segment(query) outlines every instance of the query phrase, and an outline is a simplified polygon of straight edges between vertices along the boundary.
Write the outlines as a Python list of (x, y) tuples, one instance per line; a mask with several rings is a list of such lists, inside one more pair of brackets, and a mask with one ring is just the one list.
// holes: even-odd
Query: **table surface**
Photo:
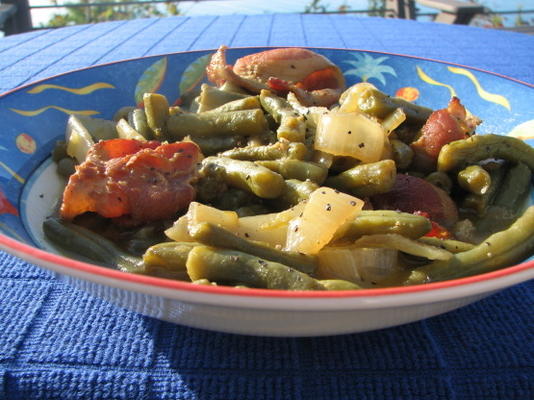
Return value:
[[(368, 333), (316, 338), (281, 338), (249, 337), (204, 331), (163, 322), (121, 309), (56, 280), (53, 275), (10, 255), (0, 252), (0, 399), (398, 399), (534, 399), (534, 281), (518, 285), (457, 311), (412, 324)], [(220, 17), (177, 17), (114, 22), (37, 31), (0, 39), (0, 92), (43, 78), (77, 68), (129, 58), (187, 50), (216, 48), (221, 44), (232, 46), (308, 46), (365, 49), (427, 57), (485, 69), (534, 84), (534, 36), (503, 31), (400, 20), (337, 15), (276, 14), (251, 16), (235, 15)]]

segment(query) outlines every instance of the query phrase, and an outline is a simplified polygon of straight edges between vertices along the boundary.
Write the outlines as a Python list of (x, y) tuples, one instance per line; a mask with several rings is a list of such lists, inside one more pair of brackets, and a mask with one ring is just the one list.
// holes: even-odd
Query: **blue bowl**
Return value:
[[(5, 250), (46, 268), (58, 263), (65, 267), (61, 271), (68, 274), (72, 266), (65, 258), (48, 256), (54, 251), (43, 238), (41, 226), (43, 220), (53, 212), (61, 193), (64, 183), (55, 173), (50, 160), (50, 154), (57, 140), (63, 139), (67, 118), (72, 114), (111, 119), (118, 108), (140, 104), (143, 92), (159, 92), (178, 105), (205, 80), (205, 67), (213, 50), (160, 55), (97, 66), (66, 73), (21, 87), (0, 96), (0, 120), (3, 124), (0, 139), (0, 246)], [(534, 145), (534, 90), (532, 86), (503, 76), (459, 65), (400, 55), (358, 50), (324, 49), (313, 49), (327, 57), (342, 69), (348, 85), (367, 80), (383, 91), (434, 109), (444, 108), (452, 96), (457, 96), (471, 113), (481, 118), (483, 122), (476, 131), (480, 134), (493, 133), (518, 137)], [(239, 48), (228, 50), (227, 56), (230, 63), (242, 56), (261, 51), (267, 48)], [(534, 257), (530, 257), (519, 269), (509, 266), (510, 274), (523, 273), (534, 266)], [(203, 293), (233, 294), (220, 288), (202, 288)], [(90, 279), (90, 275), (106, 269), (96, 266), (80, 279)], [(126, 273), (114, 271), (113, 279), (130, 279)], [(151, 284), (162, 280), (155, 278), (143, 277), (141, 284)], [(188, 283), (176, 283), (179, 290), (188, 290)], [(320, 299), (324, 294), (307, 294)], [(532, 194), (529, 203), (534, 204)], [(380, 296), (380, 288), (374, 291)], [(269, 296), (277, 296), (274, 290)]]

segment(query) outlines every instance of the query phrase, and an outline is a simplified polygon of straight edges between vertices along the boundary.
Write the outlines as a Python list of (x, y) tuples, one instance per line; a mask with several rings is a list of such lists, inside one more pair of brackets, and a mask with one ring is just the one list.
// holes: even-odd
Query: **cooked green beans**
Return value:
[(474, 135), (466, 139), (454, 141), (444, 146), (441, 150), (439, 154), (437, 165), (438, 170), (443, 171), (459, 170), (465, 168), (467, 164), (472, 164), (480, 161), (493, 158), (498, 159), (502, 159), (516, 163), (521, 162), (528, 166), (531, 170), (534, 170), (534, 148), (530, 146), (526, 143), (513, 137), (489, 134), (483, 135)]
[(276, 143), (260, 146), (254, 146), (236, 147), (221, 154), (221, 156), (240, 160), (256, 161), (261, 160), (274, 160), (284, 158), (303, 160), (307, 157), (309, 150), (303, 143), (283, 141), (274, 142)]
[(305, 140), (306, 132), (306, 121), (304, 117), (293, 110), (290, 104), (284, 99), (273, 94), (267, 90), (262, 90), (260, 94), (260, 100), (261, 104), (266, 111), (273, 116), (274, 120), (279, 124), (277, 131), (277, 135), (278, 139), (283, 139), (294, 142), (302, 142)]
[(463, 205), (466, 208), (475, 210), (478, 216), (483, 216), (486, 212), (488, 207), (491, 203), (499, 190), (500, 186), (505, 175), (506, 166), (496, 165), (490, 168), (489, 173), (490, 177), (489, 182), (490, 184), (486, 191), (482, 194), (469, 194), (464, 198)]
[(397, 97), (391, 97), (377, 89), (369, 88), (360, 92), (357, 103), (359, 111), (380, 119), (384, 119), (398, 108), (402, 109), (406, 115), (406, 121), (410, 124), (418, 126), (422, 126), (430, 115), (432, 110), (428, 108), (420, 106)]
[(167, 127), (168, 133), (173, 140), (180, 140), (189, 135), (193, 138), (198, 137), (231, 135), (250, 136), (260, 135), (267, 130), (267, 122), (262, 111), (258, 109), (245, 110), (216, 113), (183, 113), (170, 116), (167, 122)]
[(364, 235), (383, 234), (399, 234), (411, 239), (415, 239), (419, 238), (427, 233), (431, 230), (431, 224), (428, 219), (420, 215), (388, 210), (362, 210), (355, 219), (348, 224), (335, 236), (335, 240), (340, 239), (352, 241)]
[(439, 281), (464, 277), (493, 271), (520, 261), (534, 251), (534, 206), (530, 206), (508, 229), (493, 234), (471, 250), (458, 253), (448, 260), (442, 261), (436, 261), (418, 269), (421, 272), (425, 273), (430, 281)]
[(310, 180), (303, 181), (295, 179), (287, 179), (286, 182), (286, 188), (282, 195), (273, 201), (275, 204), (279, 205), (283, 208), (288, 208), (298, 204), (302, 201), (307, 200), (313, 191), (320, 187), (315, 183)]
[(84, 256), (105, 266), (112, 267), (116, 267), (125, 272), (139, 273), (143, 271), (141, 260), (125, 252), (112, 242), (102, 236), (95, 233), (90, 230), (69, 222), (61, 220), (57, 218), (48, 218), (43, 223), (43, 230), (47, 238), (63, 250)]
[(155, 93), (144, 93), (143, 99), (148, 127), (151, 129), (156, 139), (162, 140), (166, 138), (166, 126), (169, 115), (169, 105), (165, 96)]
[(328, 171), (325, 167), (316, 163), (286, 158), (285, 159), (273, 160), (264, 160), (256, 161), (255, 163), (278, 173), (286, 179), (295, 179), (303, 181), (309, 180), (318, 184), (322, 184), (326, 179)]
[(436, 186), (448, 193), (450, 193), (452, 189), (453, 183), (449, 176), (445, 173), (441, 171), (436, 171), (429, 174), (425, 177), (426, 180)]
[(189, 254), (187, 261), (187, 270), (190, 277), (193, 281), (200, 279), (207, 279), (208, 281), (232, 285), (243, 285), (258, 288), (293, 290), (324, 290), (323, 286), (311, 276), (279, 263), (270, 261), (235, 250), (226, 250), (205, 246), (196, 246)]
[(197, 101), (199, 106), (198, 112), (203, 112), (207, 111), (212, 110), (229, 102), (236, 100), (242, 99), (249, 96), (249, 95), (222, 90), (218, 88), (205, 84), (201, 84), (201, 90), (200, 95)]
[(315, 257), (310, 256), (294, 252), (283, 251), (275, 249), (268, 245), (253, 241), (240, 237), (225, 229), (209, 223), (200, 223), (194, 227), (193, 231), (190, 232), (193, 239), (203, 244), (215, 247), (237, 250), (271, 261), (281, 263), (300, 271), (309, 274), (313, 274), (317, 265), (317, 261)]
[(143, 255), (144, 274), (171, 279), (186, 280), (190, 280), (186, 268), (186, 263), (189, 252), (199, 243), (189, 242), (164, 242), (152, 246), (147, 249)]
[(525, 199), (525, 196), (530, 192), (532, 172), (524, 163), (519, 163), (516, 165), (511, 167), (504, 178), (501, 186), (496, 194), (493, 205), (506, 208), (515, 214), (520, 207), (521, 207)]
[(458, 183), (462, 188), (473, 194), (478, 195), (482, 195), (488, 190), (491, 185), (491, 176), (485, 169), (478, 165), (470, 165), (464, 169), (459, 172), (457, 177)]
[(406, 170), (411, 164), (413, 160), (414, 156), (414, 152), (412, 148), (408, 145), (402, 141), (397, 139), (391, 139), (390, 141), (392, 152), (393, 159), (396, 164), (398, 169), (402, 170)]
[(396, 168), (393, 160), (383, 160), (373, 163), (361, 164), (343, 172), (336, 176), (329, 177), (326, 182), (327, 185), (337, 188), (341, 190), (346, 190), (359, 197), (365, 197), (387, 192), (392, 188), (396, 177)]
[(213, 109), (208, 111), (203, 111), (205, 112), (214, 113), (245, 110), (256, 109), (262, 108), (257, 96), (249, 96), (243, 98), (231, 101), (223, 104)]
[(234, 160), (229, 158), (219, 157), (208, 157), (203, 161), (203, 165), (212, 164), (224, 170), (224, 178), (229, 185), (251, 192), (261, 198), (275, 198), (281, 195), (285, 187), (285, 182), (283, 177), (279, 174), (265, 167), (261, 166), (249, 161)]

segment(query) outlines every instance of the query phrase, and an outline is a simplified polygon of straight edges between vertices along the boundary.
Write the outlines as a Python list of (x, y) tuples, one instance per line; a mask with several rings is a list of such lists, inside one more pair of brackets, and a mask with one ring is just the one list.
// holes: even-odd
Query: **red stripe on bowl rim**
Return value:
[(337, 298), (360, 297), (372, 297), (407, 294), (459, 287), (509, 276), (534, 268), (534, 260), (527, 261), (519, 264), (483, 274), (440, 282), (399, 287), (337, 291), (297, 291), (266, 289), (242, 288), (237, 289), (229, 286), (218, 286), (200, 285), (187, 282), (154, 277), (123, 272), (77, 260), (45, 251), (0, 234), (0, 246), (5, 251), (29, 262), (40, 261), (47, 263), (53, 263), (69, 269), (105, 278), (121, 280), (150, 287), (179, 290), (218, 295), (244, 296), (278, 298)]

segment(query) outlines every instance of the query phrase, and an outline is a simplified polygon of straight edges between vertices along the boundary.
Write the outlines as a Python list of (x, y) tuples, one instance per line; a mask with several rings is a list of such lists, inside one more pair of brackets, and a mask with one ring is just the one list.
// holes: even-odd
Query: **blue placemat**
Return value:
[[(534, 399), (534, 281), (518, 285), (460, 310), (409, 325), (368, 333), (317, 338), (262, 338), (216, 333), (174, 325), (121, 309), (64, 284), (47, 272), (0, 251), (0, 399), (308, 399), (523, 399)], [(192, 49), (216, 48), (222, 43), (232, 46), (314, 46), (359, 48), (393, 52), (445, 60), (487, 69), (534, 84), (534, 36), (457, 26), (341, 15), (274, 15), (152, 19), (116, 22), (39, 31), (0, 39), (0, 91), (68, 70), (121, 59)]]

